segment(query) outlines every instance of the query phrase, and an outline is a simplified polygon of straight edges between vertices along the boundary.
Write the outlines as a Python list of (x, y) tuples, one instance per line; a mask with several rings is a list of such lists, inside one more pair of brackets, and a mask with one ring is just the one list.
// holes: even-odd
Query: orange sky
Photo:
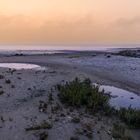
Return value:
[(106, 43), (140, 43), (140, 0), (0, 0), (0, 44), (32, 44), (67, 43), (67, 44), (72, 43), (72, 44), (77, 43), (81, 44), (84, 43), (97, 43), (101, 44)]

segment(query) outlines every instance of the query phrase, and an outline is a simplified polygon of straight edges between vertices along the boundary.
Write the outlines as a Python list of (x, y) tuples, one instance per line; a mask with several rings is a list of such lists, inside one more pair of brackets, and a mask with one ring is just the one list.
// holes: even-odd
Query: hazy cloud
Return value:
[(136, 16), (138, 17), (128, 18), (122, 18), (117, 21), (117, 24), (121, 26), (130, 26), (128, 27), (134, 26), (138, 26), (136, 25), (140, 26), (140, 16)]
[(35, 18), (25, 17), (21, 15), (17, 15), (12, 17), (0, 16), (0, 41), (3, 42), (7, 41), (8, 42), (12, 41), (13, 42), (47, 42), (71, 42), (89, 41), (92, 37), (96, 38), (96, 33), (98, 29), (96, 24), (94, 23), (93, 18), (89, 15), (86, 16), (82, 18), (77, 18), (73, 17), (69, 18), (62, 18), (53, 20), (45, 19), (41, 21), (38, 21), (38, 18)]
[[(62, 18), (44, 19), (39, 19), (39, 17), (34, 17), (36, 18), (24, 16), (23, 15), (9, 16), (0, 15), (0, 43), (105, 43), (124, 42), (135, 42), (135, 43), (139, 42), (140, 38), (140, 28), (136, 27), (139, 26), (140, 19), (139, 17), (130, 19), (120, 19), (115, 22), (115, 24), (110, 23), (106, 24), (104, 22), (102, 23), (96, 19), (91, 15), (89, 15), (79, 18), (81, 17), (68, 17)], [(132, 27), (133, 25), (133, 28), (129, 28)], [(124, 28), (119, 28), (122, 27)]]

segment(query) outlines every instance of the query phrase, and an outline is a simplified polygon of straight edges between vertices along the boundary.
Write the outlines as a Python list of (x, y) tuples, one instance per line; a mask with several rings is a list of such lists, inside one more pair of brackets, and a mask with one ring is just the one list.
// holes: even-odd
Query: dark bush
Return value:
[(57, 88), (59, 92), (58, 95), (61, 101), (66, 104), (72, 106), (80, 107), (81, 106), (86, 106), (89, 110), (90, 108), (93, 112), (102, 111), (107, 111), (105, 112), (109, 113), (111, 109), (110, 109), (108, 101), (109, 101), (109, 96), (104, 93), (104, 90), (100, 91), (99, 88), (99, 86), (93, 85), (90, 80), (91, 79), (85, 79), (84, 81), (80, 81), (78, 78), (74, 78), (76, 79), (70, 82), (66, 82), (65, 84), (59, 85), (58, 84)]

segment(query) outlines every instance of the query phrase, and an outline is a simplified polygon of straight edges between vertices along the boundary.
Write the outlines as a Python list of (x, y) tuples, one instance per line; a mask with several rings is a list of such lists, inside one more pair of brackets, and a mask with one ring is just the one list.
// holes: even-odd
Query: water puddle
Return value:
[(0, 67), (3, 68), (9, 68), (18, 70), (25, 69), (32, 69), (43, 70), (44, 68), (38, 65), (33, 64), (21, 63), (0, 63)]
[(101, 85), (100, 87), (101, 91), (103, 89), (106, 91), (104, 92), (109, 92), (111, 96), (110, 103), (110, 105), (116, 108), (124, 107), (126, 108), (130, 106), (130, 104), (132, 108), (135, 108), (140, 109), (140, 96), (136, 95), (135, 93), (124, 90), (116, 87), (104, 85)]

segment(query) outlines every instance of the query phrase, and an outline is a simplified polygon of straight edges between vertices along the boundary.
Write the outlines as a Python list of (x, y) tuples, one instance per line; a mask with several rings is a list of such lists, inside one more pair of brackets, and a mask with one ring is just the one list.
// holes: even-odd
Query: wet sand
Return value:
[[(136, 94), (140, 95), (140, 77), (139, 79), (140, 71), (140, 59), (118, 56), (111, 55), (111, 57), (107, 57), (105, 54), (101, 53), (95, 55), (91, 53), (87, 54), (82, 53), (80, 54), (59, 54), (43, 56), (22, 56), (0, 57), (0, 62), (5, 63), (30, 63), (40, 65), (47, 68), (44, 70), (17, 70), (13, 72), (7, 68), (0, 68), (0, 75), (4, 75), (0, 80), (1, 91), (4, 93), (0, 97), (0, 140), (20, 140), (18, 139), (27, 140), (34, 140), (39, 139), (39, 133), (48, 131), (48, 140), (70, 140), (70, 137), (77, 135), (82, 140), (90, 139), (85, 135), (78, 135), (76, 132), (78, 128), (86, 127), (85, 125), (89, 124), (93, 127), (92, 131), (93, 135), (92, 139), (101, 140), (111, 140), (112, 138), (110, 132), (112, 128), (113, 122), (116, 122), (116, 118), (110, 118), (95, 116), (87, 114), (82, 110), (79, 111), (75, 110), (70, 110), (61, 105), (61, 104), (57, 98), (57, 91), (54, 89), (55, 85), (65, 80), (65, 81), (74, 79), (75, 77), (79, 77), (82, 79), (89, 77), (92, 81), (92, 82), (106, 85), (110, 85), (131, 91), (135, 92)], [(48, 130), (38, 130), (29, 132), (25, 131), (26, 128), (35, 124), (42, 122), (44, 120), (46, 120), (53, 124), (52, 128)], [(47, 112), (45, 113), (39, 111), (39, 100), (47, 102), (48, 104)], [(139, 129), (134, 131), (129, 131), (136, 140), (140, 137)], [(53, 94), (54, 101), (51, 103), (48, 103), (48, 93), (52, 92)], [(77, 115), (81, 121), (77, 124), (72, 123), (72, 118)], [(59, 102), (61, 108), (54, 112), (52, 110)], [(10, 81), (9, 83), (5, 82), (9, 79)]]

